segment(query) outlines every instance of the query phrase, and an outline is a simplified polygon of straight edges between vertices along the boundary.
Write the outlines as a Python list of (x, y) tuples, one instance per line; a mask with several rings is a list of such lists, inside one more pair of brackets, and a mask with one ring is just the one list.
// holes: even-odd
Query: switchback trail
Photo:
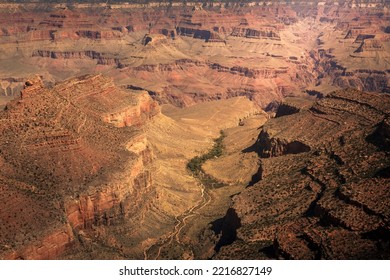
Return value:
[[(208, 191), (204, 185), (200, 183), (201, 197), (199, 202), (194, 206), (179, 216), (175, 216), (176, 223), (174, 228), (172, 232), (160, 242), (151, 246), (144, 250), (144, 260), (152, 259), (156, 260), (159, 259), (162, 250), (166, 247), (170, 245), (175, 241), (180, 245), (185, 245), (180, 239), (180, 234), (183, 229), (187, 224), (187, 220), (200, 214), (198, 211), (203, 208), (211, 202), (211, 197)], [(154, 247), (158, 247), (156, 255), (152, 258), (152, 251)]]

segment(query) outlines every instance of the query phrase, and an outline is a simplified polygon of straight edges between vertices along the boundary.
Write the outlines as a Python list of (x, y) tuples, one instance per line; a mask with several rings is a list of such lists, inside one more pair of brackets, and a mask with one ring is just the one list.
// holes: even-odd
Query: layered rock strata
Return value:
[(20, 97), (7, 104), (5, 110), (0, 113), (1, 123), (0, 153), (1, 211), (0, 242), (2, 259), (47, 259), (58, 258), (69, 250), (78, 250), (81, 241), (91, 228), (103, 225), (107, 226), (129, 216), (134, 220), (146, 210), (155, 197), (149, 166), (153, 157), (145, 138), (139, 130), (148, 120), (159, 113), (156, 103), (150, 99), (147, 93), (121, 90), (114, 85), (111, 79), (98, 75), (70, 79), (49, 89), (44, 87), (40, 77), (35, 77), (27, 81)]
[[(264, 108), (272, 102), (280, 102), (287, 96), (302, 96), (306, 89), (326, 94), (337, 88), (352, 88), (372, 92), (387, 92), (389, 87), (389, 36), (387, 31), (389, 12), (383, 3), (372, 3), (363, 9), (348, 0), (338, 5), (330, 2), (288, 3), (280, 2), (264, 3), (189, 3), (178, 3), (112, 4), (51, 4), (43, 6), (39, 4), (2, 4), (0, 39), (0, 69), (9, 69), (0, 74), (0, 80), (24, 80), (32, 73), (38, 73), (51, 82), (87, 73), (105, 72), (121, 84), (131, 85), (155, 93), (154, 98), (160, 102), (185, 107), (204, 101), (223, 99), (238, 96), (247, 96)], [(8, 84), (3, 81), (0, 94), (4, 91), (8, 96), (16, 90), (16, 83)]]
[(365, 93), (353, 90), (345, 90), (332, 93), (314, 105), (310, 109), (270, 120), (263, 127), (257, 142), (253, 148), (257, 150), (261, 159), (261, 180), (234, 197), (233, 204), (226, 217), (226, 224), (231, 218), (231, 212), (235, 213), (239, 226), (234, 229), (235, 239), (221, 244), (216, 258), (245, 258), (249, 255), (254, 258), (323, 259), (389, 259), (389, 239), (389, 188), (388, 121), (390, 102), (388, 95)]

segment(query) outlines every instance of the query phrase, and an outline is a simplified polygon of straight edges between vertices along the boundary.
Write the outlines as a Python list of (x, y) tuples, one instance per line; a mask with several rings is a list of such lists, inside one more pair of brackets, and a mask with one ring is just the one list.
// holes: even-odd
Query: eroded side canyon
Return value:
[[(363, 7), (348, 1), (340, 1), (338, 5), (313, 1), (309, 3), (247, 3), (240, 5), (220, 3), (127, 4), (78, 4), (0, 3), (0, 225), (0, 259), (317, 259), (389, 259), (389, 90), (390, 58), (389, 9), (384, 3), (372, 2)], [(190, 172), (187, 163), (208, 153), (223, 131), (222, 151), (199, 165), (203, 179)]]

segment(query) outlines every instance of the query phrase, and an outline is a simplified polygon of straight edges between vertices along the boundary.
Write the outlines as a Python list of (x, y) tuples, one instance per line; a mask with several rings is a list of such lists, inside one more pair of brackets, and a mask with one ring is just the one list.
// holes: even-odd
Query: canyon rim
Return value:
[(302, 1), (51, 1), (0, 1), (0, 259), (337, 259), (390, 259), (390, 145), (390, 3), (382, 0)]

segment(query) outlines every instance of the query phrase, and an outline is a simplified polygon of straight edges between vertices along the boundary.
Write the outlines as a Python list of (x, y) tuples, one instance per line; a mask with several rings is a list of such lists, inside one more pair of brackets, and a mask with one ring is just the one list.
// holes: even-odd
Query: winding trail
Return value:
[(180, 215), (175, 217), (176, 223), (172, 232), (158, 244), (154, 244), (150, 246), (144, 250), (144, 259), (147, 260), (149, 259), (149, 252), (154, 246), (158, 246), (157, 255), (152, 259), (156, 260), (160, 257), (162, 249), (172, 244), (173, 240), (174, 241), (181, 245), (186, 245), (180, 241), (180, 234), (183, 229), (187, 224), (187, 220), (195, 216), (199, 215), (198, 211), (208, 205), (211, 201), (211, 197), (209, 193), (203, 184), (200, 184), (201, 198), (199, 202), (187, 211)]

